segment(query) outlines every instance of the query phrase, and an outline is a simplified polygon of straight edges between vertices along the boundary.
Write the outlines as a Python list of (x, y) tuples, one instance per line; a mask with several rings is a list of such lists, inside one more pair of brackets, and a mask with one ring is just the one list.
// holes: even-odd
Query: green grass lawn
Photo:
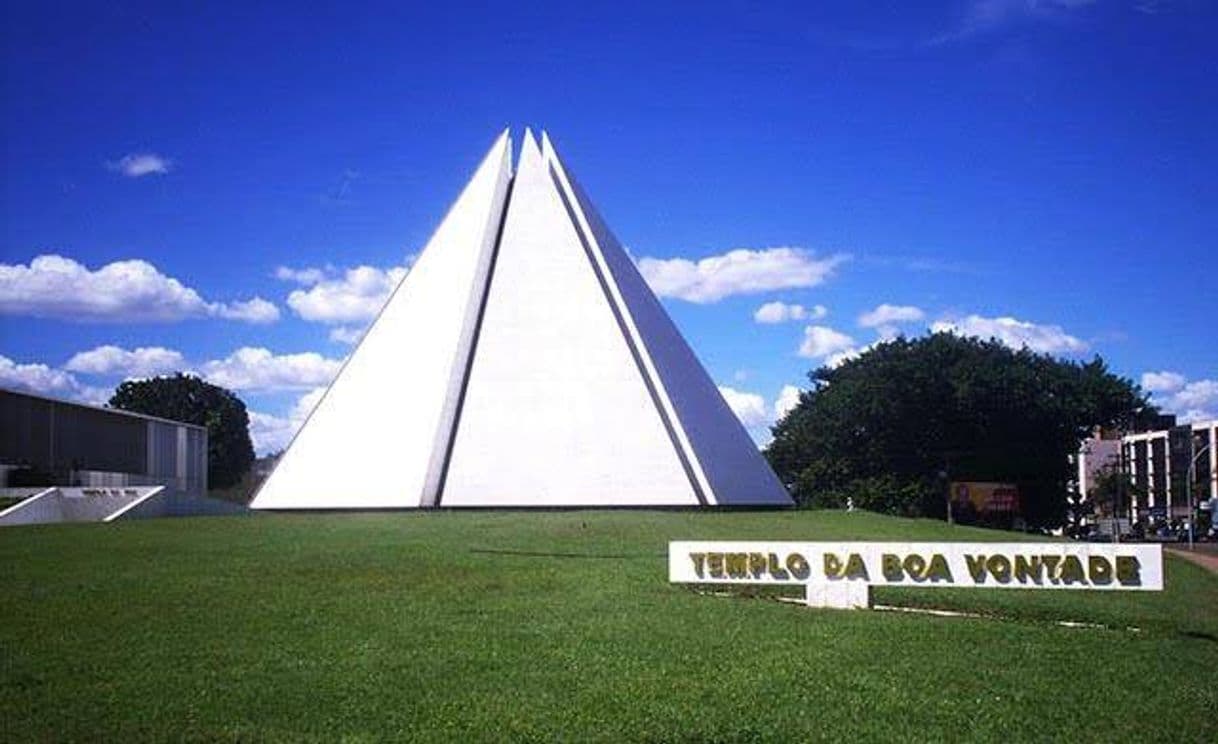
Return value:
[[(668, 539), (1017, 539), (1021, 536), (863, 514), (826, 512), (716, 513), (615, 511), (611, 512), (461, 512), (289, 515), (0, 529), (0, 733), (3, 740), (399, 740), (732, 741), (860, 738), (894, 740), (1218, 740), (1218, 578), (1177, 558), (1166, 558), (1165, 593), (887, 589), (875, 592), (880, 603), (960, 608), (998, 618), (945, 618), (887, 612), (812, 610), (762, 597), (710, 597), (666, 582), (666, 546)], [(1062, 628), (1056, 619), (1099, 623), (1103, 628)]]

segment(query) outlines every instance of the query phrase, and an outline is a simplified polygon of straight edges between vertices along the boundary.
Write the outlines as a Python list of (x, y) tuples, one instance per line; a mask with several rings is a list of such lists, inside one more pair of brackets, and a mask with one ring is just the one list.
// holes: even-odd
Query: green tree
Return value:
[(122, 382), (108, 402), (111, 407), (203, 426), (208, 430), (208, 482), (211, 489), (222, 489), (235, 485), (249, 469), (254, 459), (254, 453), (248, 429), (249, 420), (245, 404), (231, 391), (208, 383), (195, 376), (180, 373), (172, 376)]
[(1013, 481), (1019, 487), (1023, 516), (1034, 526), (1060, 526), (1066, 517), (1070, 456), (1094, 425), (1121, 426), (1150, 409), (1146, 397), (1134, 383), (1110, 373), (1100, 357), (1084, 363), (1071, 362), (985, 340), (940, 333), (914, 339), (896, 338), (834, 368), (822, 367), (809, 373), (812, 387), (777, 425), (765, 454), (798, 503), (833, 505), (868, 484), (888, 489), (867, 499), (882, 511), (944, 517), (947, 480)]

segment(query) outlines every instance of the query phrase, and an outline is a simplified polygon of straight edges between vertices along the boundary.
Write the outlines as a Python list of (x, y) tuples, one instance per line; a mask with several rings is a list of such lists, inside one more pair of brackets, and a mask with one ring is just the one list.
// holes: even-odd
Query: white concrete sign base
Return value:
[(806, 585), (806, 605), (815, 608), (867, 609), (871, 606), (871, 586), (863, 582), (852, 581), (843, 583), (810, 583)]

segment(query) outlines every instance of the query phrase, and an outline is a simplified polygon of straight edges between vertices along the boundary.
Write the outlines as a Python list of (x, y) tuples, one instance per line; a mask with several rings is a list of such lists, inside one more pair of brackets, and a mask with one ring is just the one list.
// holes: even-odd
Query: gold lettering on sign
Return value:
[(933, 583), (941, 581), (945, 581), (949, 583), (953, 583), (953, 578), (945, 558), (942, 554), (935, 553), (932, 557), (926, 572), (927, 577)]
[(847, 561), (845, 572), (846, 578), (850, 580), (869, 580), (869, 575), (865, 563), (860, 555), (856, 553), (851, 553)]
[(898, 582), (902, 580), (903, 574), (900, 560), (897, 555), (885, 553), (881, 559), (881, 568), (885, 579), (891, 582)]
[(1011, 561), (1005, 556), (999, 555), (990, 556), (986, 561), (986, 568), (998, 583), (1009, 583), (1011, 579)]
[(844, 567), (839, 557), (830, 551), (823, 554), (823, 566), (825, 576), (830, 579), (840, 579), (844, 571)]
[(975, 556), (966, 554), (965, 557), (967, 569), (974, 583), (984, 583), (985, 575), (985, 562), (986, 556), (982, 555)]
[[(975, 586), (1016, 584), (1031, 587), (1051, 585), (1105, 588), (1136, 587), (1143, 585), (1140, 560), (1134, 555), (1113, 556), (1091, 554), (1084, 548), (1081, 555), (1053, 554), (1050, 550), (1074, 550), (1060, 546), (1045, 545), (1046, 552), (1041, 554), (1007, 552), (987, 554), (961, 554), (969, 576)], [(863, 553), (823, 551), (817, 579), (871, 582), (871, 569), (878, 569), (880, 574), (875, 580), (895, 584), (908, 582), (955, 583), (953, 568), (944, 553), (881, 553), (878, 566), (869, 565)], [(699, 579), (768, 582), (809, 581), (814, 570), (807, 556), (798, 552), (688, 552), (693, 572)]]
[(769, 553), (768, 558), (768, 566), (769, 572), (773, 578), (780, 581), (788, 579), (789, 575), (787, 571), (783, 569), (778, 557), (775, 553)]
[(1043, 561), (1049, 580), (1053, 583), (1058, 583), (1060, 579), (1061, 556), (1045, 555)]
[(903, 564), (904, 569), (914, 581), (920, 582), (925, 580), (927, 564), (924, 558), (916, 554), (910, 554), (904, 559)]
[(869, 580), (869, 574), (862, 556), (857, 553), (850, 553), (844, 564), (840, 556), (830, 552), (823, 553), (824, 573), (827, 578), (836, 580), (844, 578), (848, 580)]
[(1124, 585), (1141, 585), (1140, 572), (1140, 563), (1136, 557), (1132, 556), (1118, 556), (1116, 559), (1116, 575), (1119, 582)]
[(726, 569), (729, 577), (736, 578), (747, 578), (748, 564), (748, 555), (745, 553), (728, 553), (726, 556)]
[(1024, 583), (1031, 581), (1038, 584), (1041, 582), (1041, 574), (1043, 565), (1039, 556), (1033, 556), (1029, 557), (1021, 555), (1015, 556), (1014, 571), (1014, 575), (1017, 582)]
[(1111, 583), (1113, 570), (1110, 562), (1105, 558), (1101, 556), (1090, 556), (1088, 559), (1088, 575), (1091, 583), (1097, 585), (1105, 585)]
[(765, 571), (767, 563), (766, 556), (761, 553), (749, 553), (749, 571), (754, 578), (759, 578)]
[(690, 553), (689, 556), (693, 564), (695, 572), (699, 578), (703, 577), (706, 554), (704, 553)]
[(1085, 573), (1081, 562), (1077, 556), (1070, 555), (1063, 557), (1061, 571), (1061, 580), (1067, 584), (1078, 582), (1085, 583)]
[(794, 578), (802, 580), (807, 578), (810, 574), (810, 567), (808, 562), (804, 556), (799, 553), (791, 553), (786, 560), (786, 565), (787, 569)]

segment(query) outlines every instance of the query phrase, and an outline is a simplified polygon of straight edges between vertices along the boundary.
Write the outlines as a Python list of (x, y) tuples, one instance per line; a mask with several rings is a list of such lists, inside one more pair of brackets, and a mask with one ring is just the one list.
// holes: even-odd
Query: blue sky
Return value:
[(1218, 8), (1201, 1), (961, 0), (952, 2), (715, 3), (689, 8), (555, 5), (307, 4), (181, 9), (166, 3), (6, 3), (3, 27), (3, 199), (0, 209), (0, 384), (96, 401), (123, 378), (188, 368), (237, 389), (253, 413), (260, 450), (283, 444), (394, 281), (402, 275), (499, 130), (545, 127), (741, 416), (758, 437), (808, 370), (892, 333), (951, 327), (1076, 358), (1100, 354), (1120, 373), (1144, 383), (1167, 409), (1196, 418), (1218, 416), (1218, 330), (1214, 310), (1218, 220)]

